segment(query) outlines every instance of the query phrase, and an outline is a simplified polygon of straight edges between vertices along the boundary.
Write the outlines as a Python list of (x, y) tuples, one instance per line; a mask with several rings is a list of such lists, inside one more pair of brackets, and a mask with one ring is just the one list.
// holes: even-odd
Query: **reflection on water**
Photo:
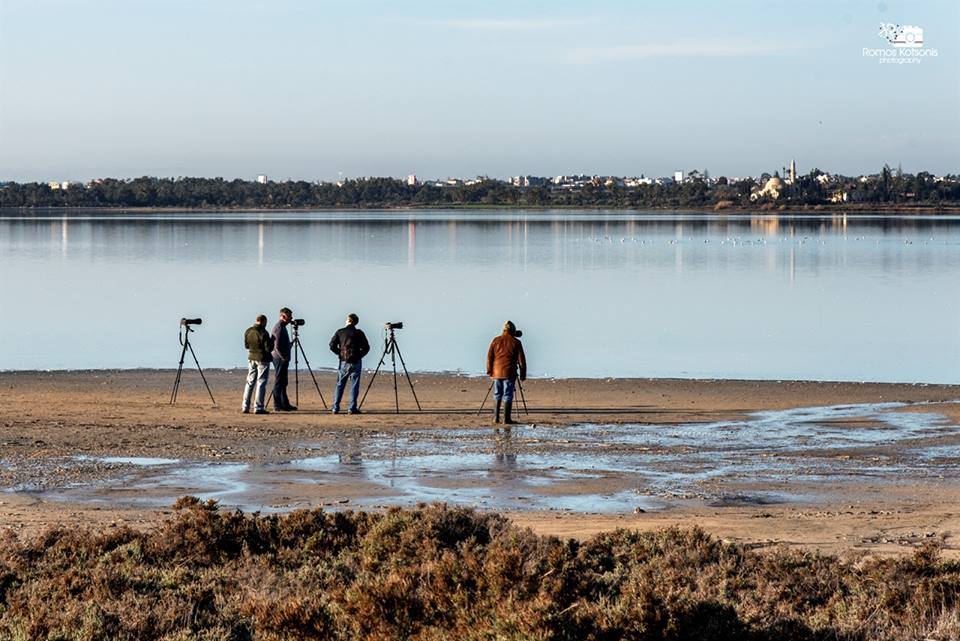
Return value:
[(8, 353), (0, 367), (12, 369), (115, 367), (175, 367), (177, 360), (176, 324), (181, 316), (202, 316), (205, 322), (193, 339), (204, 367), (243, 367), (245, 354), (239, 337), (258, 312), (271, 316), (284, 304), (308, 320), (302, 339), (315, 368), (336, 366), (325, 345), (348, 311), (358, 312), (379, 356), (379, 328), (385, 320), (406, 322), (399, 337), (410, 370), (481, 372), (487, 343), (507, 317), (524, 329), (532, 376), (652, 376), (960, 382), (960, 219), (731, 216), (668, 216), (583, 212), (542, 213), (342, 212), (337, 213), (0, 215), (0, 255), (5, 263), (0, 295), (11, 310), (37, 310), (29, 324), (12, 314), (2, 315), (3, 329), (24, 339), (27, 347)]
[(501, 436), (500, 430), (497, 430), (497, 435), (494, 442), (494, 446), (493, 469), (510, 470), (518, 469), (517, 456), (519, 449), (518, 445), (514, 443), (512, 436), (512, 429), (505, 429)]
[(348, 432), (341, 442), (340, 448), (338, 450), (338, 464), (345, 466), (359, 466), (363, 464), (363, 455), (361, 441), (361, 435), (355, 432)]
[(947, 418), (931, 412), (899, 411), (904, 404), (890, 403), (805, 408), (758, 412), (742, 420), (682, 425), (633, 425), (515, 426), (510, 432), (487, 429), (406, 430), (339, 434), (331, 440), (309, 445), (310, 457), (272, 464), (218, 464), (112, 457), (99, 460), (118, 463), (127, 474), (99, 483), (52, 489), (39, 493), (49, 499), (86, 502), (106, 500), (135, 505), (169, 505), (178, 495), (191, 494), (250, 510), (320, 503), (339, 505), (346, 494), (351, 505), (364, 506), (442, 501), (502, 510), (570, 510), (584, 512), (627, 512), (691, 501), (718, 506), (835, 500), (834, 492), (881, 492), (888, 483), (955, 484), (960, 478), (960, 435)]

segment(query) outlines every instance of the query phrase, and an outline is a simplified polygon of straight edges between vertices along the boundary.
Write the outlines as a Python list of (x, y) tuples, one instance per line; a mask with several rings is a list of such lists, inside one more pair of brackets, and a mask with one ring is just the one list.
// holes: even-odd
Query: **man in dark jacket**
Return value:
[(298, 409), (291, 404), (287, 395), (288, 375), (288, 368), (291, 355), (291, 341), (286, 328), (293, 318), (293, 313), (289, 308), (285, 307), (280, 309), (280, 318), (273, 328), (272, 333), (274, 344), (272, 353), (276, 379), (273, 390), (274, 406), (277, 411), (293, 411)]
[(351, 380), (351, 396), (349, 410), (349, 414), (359, 414), (360, 410), (357, 405), (362, 367), (362, 359), (369, 351), (370, 347), (364, 332), (356, 327), (358, 323), (358, 315), (351, 313), (346, 320), (346, 326), (338, 330), (333, 336), (329, 345), (330, 350), (339, 356), (338, 377), (333, 400), (333, 413), (338, 415), (345, 386), (348, 376)]
[(508, 320), (504, 324), (502, 333), (493, 339), (488, 350), (486, 365), (487, 375), (493, 379), (494, 398), (496, 403), (495, 412), (495, 423), (500, 423), (501, 403), (503, 404), (505, 424), (513, 424), (511, 413), (516, 379), (519, 371), (520, 382), (526, 380), (527, 365), (521, 341), (516, 337), (517, 331), (514, 323)]
[(269, 370), (272, 358), (273, 340), (265, 328), (267, 320), (266, 315), (258, 315), (253, 326), (247, 329), (244, 335), (244, 341), (245, 347), (248, 351), (248, 371), (242, 404), (242, 413), (249, 413), (252, 391), (256, 383), (255, 414), (264, 414), (268, 413), (264, 408), (266, 389), (269, 377)]

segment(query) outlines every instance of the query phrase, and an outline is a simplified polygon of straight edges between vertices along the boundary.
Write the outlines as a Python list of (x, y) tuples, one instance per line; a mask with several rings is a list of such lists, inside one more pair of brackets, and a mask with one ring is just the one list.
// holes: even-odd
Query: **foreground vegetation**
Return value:
[(181, 498), (175, 515), (147, 533), (119, 527), (102, 533), (58, 528), (26, 541), (10, 535), (0, 542), (0, 639), (693, 639), (892, 639), (955, 639), (960, 637), (960, 564), (940, 562), (934, 547), (921, 548), (911, 558), (843, 560), (811, 553), (781, 551), (758, 553), (717, 541), (698, 529), (643, 533), (621, 530), (581, 542), (539, 536), (517, 528), (500, 516), (440, 506), (375, 513), (301, 511), (278, 517), (221, 512), (214, 504)]

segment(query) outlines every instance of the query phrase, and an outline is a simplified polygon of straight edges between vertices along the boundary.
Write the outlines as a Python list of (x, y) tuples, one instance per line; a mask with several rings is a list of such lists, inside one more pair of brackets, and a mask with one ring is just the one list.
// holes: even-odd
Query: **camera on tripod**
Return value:
[[(306, 324), (306, 320), (302, 318), (292, 318), (289, 322), (293, 329), (293, 339), (291, 345), (292, 366), (294, 374), (295, 398), (295, 405), (299, 405), (299, 360), (301, 355), (325, 410), (327, 405), (315, 376), (300, 339), (299, 329)], [(279, 377), (275, 377), (274, 392), (270, 397), (274, 397), (278, 386)]]
[(361, 408), (377, 376), (384, 364), (386, 357), (390, 356), (393, 375), (393, 385), (396, 414), (400, 414), (399, 399), (397, 387), (397, 376), (396, 359), (399, 357), (403, 371), (408, 383), (417, 406), (417, 411), (423, 411), (421, 406), (395, 336), (394, 330), (403, 329), (403, 322), (387, 322), (383, 324), (384, 330), (384, 350), (379, 362), (369, 381), (365, 392), (360, 400), (359, 406)]
[(182, 317), (179, 324), (178, 337), (182, 348), (176, 376), (170, 399), (170, 405), (176, 403), (182, 376), (183, 366), (186, 354), (188, 350), (191, 354), (214, 406), (216, 406), (216, 402), (204, 375), (197, 358), (190, 340), (190, 334), (194, 332), (191, 325), (202, 325), (202, 318), (190, 318)]

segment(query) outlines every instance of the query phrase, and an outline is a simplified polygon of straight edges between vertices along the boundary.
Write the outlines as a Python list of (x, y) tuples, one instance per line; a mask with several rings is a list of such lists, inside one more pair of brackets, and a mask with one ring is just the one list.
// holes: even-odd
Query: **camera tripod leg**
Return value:
[(391, 342), (390, 349), (392, 367), (393, 377), (393, 387), (395, 395), (395, 409), (397, 414), (399, 414), (399, 405), (397, 383), (396, 358), (395, 351), (396, 347), (395, 343)]
[(488, 399), (493, 388), (494, 383), (491, 379), (491, 383), (481, 404), (477, 412), (477, 416), (481, 415), (482, 411), (487, 399)]
[(395, 341), (394, 346), (398, 357), (399, 356), (403, 370), (409, 385), (417, 406), (418, 411), (423, 411), (419, 403), (412, 381), (410, 377), (403, 358), (398, 345)]
[(522, 384), (518, 377), (517, 384), (519, 393), (523, 406), (524, 413), (529, 417), (529, 411), (526, 402)]
[(294, 360), (295, 368), (294, 366), (295, 374), (295, 400), (296, 406), (299, 406), (299, 374), (298, 355), (297, 346), (299, 346), (299, 338), (297, 337), (294, 341), (293, 350)]
[(309, 372), (314, 383), (318, 393), (321, 399), (324, 409), (328, 409), (328, 408), (315, 376), (313, 372), (305, 352), (298, 339), (297, 346), (301, 354), (304, 358), (305, 364)]
[(181, 379), (184, 360), (186, 351), (189, 344), (188, 339), (183, 345), (183, 346), (176, 376), (171, 395), (170, 404), (175, 404)]
[(370, 389), (385, 360), (387, 349), (385, 348), (380, 360), (372, 376), (371, 377), (367, 387), (358, 405), (358, 408), (361, 408)]
[(274, 382), (269, 393), (266, 398), (264, 404), (264, 408), (269, 408), (271, 402), (278, 388), (277, 380), (278, 378), (275, 366), (274, 368)]
[(187, 341), (189, 348), (205, 386), (212, 401), (214, 406), (216, 406), (216, 402), (214, 398), (211, 390), (207, 382), (202, 369), (200, 365), (193, 349), (191, 345)]

